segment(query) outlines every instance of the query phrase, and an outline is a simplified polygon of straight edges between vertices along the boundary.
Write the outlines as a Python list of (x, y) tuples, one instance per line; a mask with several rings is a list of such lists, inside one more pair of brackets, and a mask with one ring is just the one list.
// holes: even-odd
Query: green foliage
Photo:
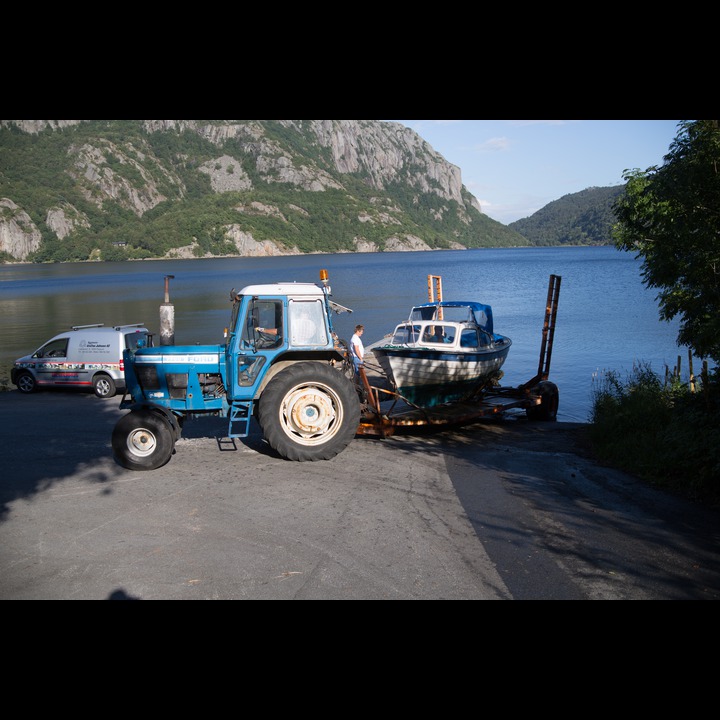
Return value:
[(53, 135), (49, 133), (41, 133), (36, 136), (14, 132), (6, 128), (0, 128), (0, 198), (9, 198), (25, 211), (37, 226), (44, 226), (47, 208), (57, 204), (67, 197), (75, 198), (75, 191), (71, 179), (64, 174), (69, 140), (65, 135)]
[[(158, 163), (165, 167), (171, 167), (176, 174), (181, 178), (185, 188), (185, 198), (190, 199), (195, 199), (213, 194), (209, 176), (204, 173), (198, 171), (198, 167), (205, 162), (215, 159), (217, 155), (217, 148), (210, 142), (196, 133), (188, 131), (184, 131), (180, 133), (168, 132), (155, 132), (147, 135), (147, 140)], [(170, 193), (164, 193), (171, 197)]]
[(636, 475), (656, 486), (714, 505), (720, 504), (720, 381), (716, 371), (693, 388), (674, 375), (664, 382), (647, 364), (639, 363), (624, 381), (613, 371), (606, 372), (594, 385), (590, 434), (596, 456), (602, 461)]
[(613, 244), (612, 229), (616, 219), (613, 212), (613, 204), (623, 191), (623, 186), (589, 188), (579, 193), (567, 195), (549, 204), (531, 216), (511, 223), (508, 227), (520, 233), (534, 245), (543, 246), (563, 245), (586, 246), (609, 245)]
[(614, 209), (618, 222), (613, 232), (617, 248), (634, 253), (642, 261), (643, 282), (648, 288), (657, 288), (661, 320), (681, 319), (677, 344), (689, 347), (699, 357), (720, 361), (720, 121), (716, 120), (681, 121), (679, 131), (661, 167), (626, 171), (626, 192), (617, 201)]
[(298, 126), (288, 126), (277, 121), (259, 121), (264, 129), (266, 137), (270, 140), (275, 141), (278, 145), (286, 150), (286, 154), (294, 158), (303, 158), (303, 160), (313, 164), (317, 162), (327, 169), (332, 167), (332, 155), (329, 148), (321, 147), (311, 134), (302, 132), (303, 121), (297, 121)]

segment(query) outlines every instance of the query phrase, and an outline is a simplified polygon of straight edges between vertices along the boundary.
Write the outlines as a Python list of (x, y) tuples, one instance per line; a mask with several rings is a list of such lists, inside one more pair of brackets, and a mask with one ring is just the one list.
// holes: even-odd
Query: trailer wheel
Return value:
[(146, 410), (135, 410), (127, 414), (118, 421), (112, 433), (112, 446), (115, 458), (119, 464), (130, 470), (144, 471), (154, 470), (166, 464), (173, 454), (175, 433), (169, 422), (162, 416)]
[(258, 421), (265, 439), (271, 447), (285, 459), (299, 461), (329, 460), (343, 451), (356, 435), (360, 420), (360, 405), (354, 385), (341, 371), (320, 363), (305, 362), (290, 366), (273, 378), (262, 394), (258, 408)]
[(526, 409), (527, 416), (530, 420), (547, 421), (556, 421), (559, 404), (559, 389), (554, 383), (547, 381), (541, 381), (537, 386), (537, 392), (542, 400), (540, 404)]

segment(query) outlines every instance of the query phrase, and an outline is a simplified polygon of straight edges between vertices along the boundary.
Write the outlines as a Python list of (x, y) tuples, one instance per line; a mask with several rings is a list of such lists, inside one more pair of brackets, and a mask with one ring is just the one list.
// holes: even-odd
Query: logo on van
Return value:
[(79, 345), (80, 350), (96, 351), (109, 351), (112, 344), (102, 344), (96, 341), (82, 340)]

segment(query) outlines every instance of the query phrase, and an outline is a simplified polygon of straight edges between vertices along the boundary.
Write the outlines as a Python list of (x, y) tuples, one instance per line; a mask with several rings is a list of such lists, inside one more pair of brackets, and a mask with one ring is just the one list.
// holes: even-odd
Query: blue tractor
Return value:
[(157, 469), (169, 462), (186, 418), (220, 416), (228, 418), (228, 438), (243, 438), (249, 436), (251, 420), (255, 418), (267, 443), (283, 458), (296, 461), (330, 460), (345, 449), (355, 436), (360, 422), (361, 401), (346, 343), (338, 339), (332, 327), (332, 314), (352, 311), (330, 300), (331, 291), (326, 270), (320, 271), (320, 283), (284, 283), (248, 286), (239, 292), (231, 291), (232, 312), (225, 345), (208, 345), (144, 347), (124, 352), (126, 391), (119, 407), (130, 411), (118, 420), (112, 435), (113, 457), (125, 468), (141, 471)]

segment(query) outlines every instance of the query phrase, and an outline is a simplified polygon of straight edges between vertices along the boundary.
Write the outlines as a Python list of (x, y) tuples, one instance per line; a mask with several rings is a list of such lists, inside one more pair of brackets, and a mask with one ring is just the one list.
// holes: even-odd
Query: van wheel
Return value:
[(26, 394), (34, 393), (37, 388), (37, 383), (33, 375), (28, 372), (22, 372), (17, 377), (15, 383), (19, 391)]
[(163, 466), (170, 460), (174, 450), (174, 431), (167, 419), (148, 410), (135, 410), (122, 417), (115, 426), (112, 436), (112, 446), (115, 458), (119, 464), (130, 470), (143, 471), (153, 470)]
[(113, 379), (107, 375), (96, 375), (93, 380), (94, 393), (97, 397), (102, 398), (114, 397), (116, 393), (116, 385)]
[(299, 461), (329, 460), (345, 449), (357, 433), (360, 420), (360, 404), (353, 383), (339, 370), (321, 363), (303, 362), (291, 366), (274, 377), (263, 392), (258, 408), (258, 420), (265, 439), (271, 447), (285, 459)]

